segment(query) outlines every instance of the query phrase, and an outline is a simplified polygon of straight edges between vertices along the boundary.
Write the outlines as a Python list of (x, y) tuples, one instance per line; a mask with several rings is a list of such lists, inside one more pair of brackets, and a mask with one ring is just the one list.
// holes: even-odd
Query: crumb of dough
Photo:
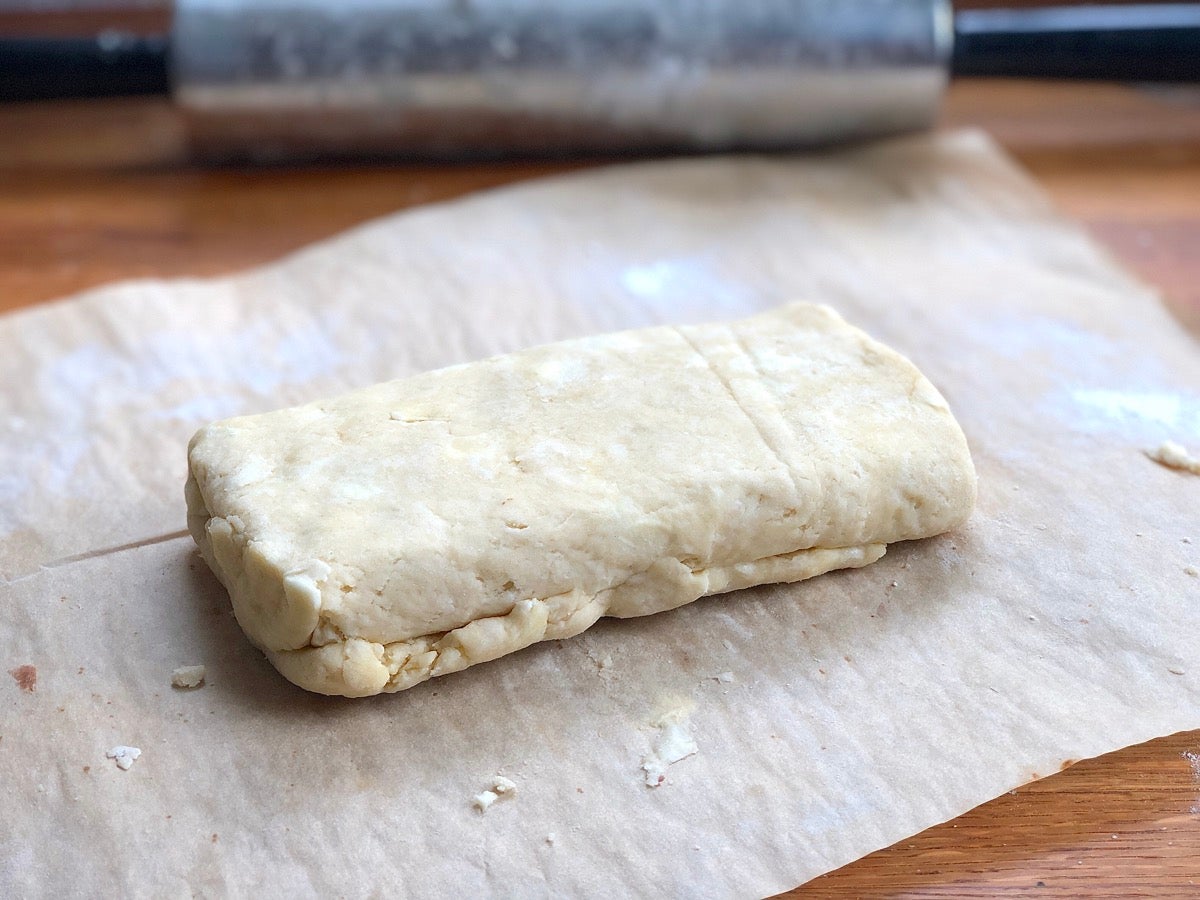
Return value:
[(1200, 571), (1194, 566), (1188, 565), (1183, 568), (1184, 573), (1192, 577), (1200, 577)]
[(171, 678), (172, 687), (183, 689), (193, 689), (203, 685), (206, 677), (206, 667), (201, 665), (177, 667), (173, 672)]
[(672, 765), (698, 752), (698, 746), (687, 729), (685, 719), (681, 713), (668, 713), (655, 724), (658, 730), (650, 755), (643, 757), (641, 764), (646, 785), (651, 788), (659, 787), (665, 780), (667, 768)]
[(139, 748), (128, 746), (117, 746), (106, 752), (106, 758), (112, 759), (121, 770), (128, 771), (140, 756), (142, 752)]
[(1155, 449), (1145, 451), (1147, 456), (1152, 460), (1168, 468), (1188, 472), (1192, 474), (1200, 475), (1200, 459), (1190, 454), (1186, 448), (1174, 441), (1167, 440)]
[(517, 787), (513, 781), (503, 776), (498, 775), (493, 778), (491, 789), (482, 792), (474, 797), (473, 804), (480, 812), (484, 812), (499, 799), (515, 796)]
[(733, 673), (730, 671), (725, 671), (712, 676), (711, 677), (718, 682), (725, 684), (733, 683), (735, 679)]
[(9, 670), (9, 673), (16, 682), (19, 688), (23, 691), (31, 693), (36, 691), (37, 677), (37, 669), (34, 665), (25, 664)]
[(480, 812), (485, 812), (498, 798), (497, 794), (490, 790), (486, 790), (474, 797), (473, 804)]
[(1168, 667), (1167, 671), (1172, 674), (1179, 676), (1183, 676), (1185, 674), (1185, 670), (1177, 667)]
[(545, 840), (546, 844), (551, 846), (555, 845), (556, 837), (555, 833), (552, 832), (547, 834)]

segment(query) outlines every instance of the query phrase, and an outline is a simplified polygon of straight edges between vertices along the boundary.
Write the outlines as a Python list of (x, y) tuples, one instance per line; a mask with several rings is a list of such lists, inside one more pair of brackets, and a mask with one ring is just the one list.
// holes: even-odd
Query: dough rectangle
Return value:
[(883, 555), (887, 543), (936, 535), (964, 522), (975, 501), (975, 476), (965, 438), (940, 394), (911, 363), (819, 305), (792, 304), (743, 321), (682, 327), (661, 327), (574, 340), (417, 375), (307, 405), (215, 423), (199, 430), (189, 446), (188, 525), (206, 561), (229, 591), (239, 624), (285, 676), (307, 690), (355, 697), (399, 690), (547, 639), (573, 637), (603, 616), (639, 616), (670, 609), (704, 596), (765, 583), (798, 581), (837, 568), (864, 566)]

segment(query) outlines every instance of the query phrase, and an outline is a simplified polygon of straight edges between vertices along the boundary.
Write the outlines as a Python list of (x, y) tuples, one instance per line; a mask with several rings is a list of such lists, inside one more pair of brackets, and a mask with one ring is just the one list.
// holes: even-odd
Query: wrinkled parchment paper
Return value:
[[(1162, 469), (1141, 452), (1167, 438), (1200, 444), (1200, 353), (1150, 294), (1119, 271), (981, 136), (957, 133), (807, 160), (735, 158), (630, 165), (529, 184), (384, 219), (254, 272), (218, 281), (130, 282), (0, 321), (0, 514), (4, 668), (36, 666), (35, 691), (5, 677), (0, 715), (0, 781), (8, 798), (0, 827), (0, 894), (123, 896), (635, 896), (755, 896), (791, 887), (1078, 759), (1200, 724), (1200, 581), (1184, 569), (1200, 563), (1200, 478)], [(938, 539), (895, 547), (873, 567), (709, 600), (647, 619), (603, 622), (576, 640), (543, 645), (397, 695), (352, 702), (309, 695), (285, 682), (240, 635), (222, 591), (183, 535), (184, 442), (206, 420), (288, 404), (424, 369), (581, 334), (658, 323), (737, 317), (794, 298), (819, 299), (912, 358), (948, 397), (970, 440), (980, 473), (980, 506), (968, 527)], [(659, 736), (651, 724), (667, 710), (682, 718), (700, 751), (670, 767), (660, 788), (647, 788), (639, 764)], [(518, 791), (481, 814), (470, 802), (501, 773)], [(187, 692), (169, 686), (173, 668), (206, 664), (207, 686)], [(143, 750), (127, 772), (104, 755), (118, 744)]]

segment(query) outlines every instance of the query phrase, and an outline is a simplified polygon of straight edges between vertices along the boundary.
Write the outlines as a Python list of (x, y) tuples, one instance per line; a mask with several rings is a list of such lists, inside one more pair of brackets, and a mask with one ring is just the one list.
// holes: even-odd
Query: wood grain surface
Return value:
[[(375, 165), (292, 169), (205, 169), (188, 164), (184, 126), (165, 100), (0, 106), (0, 311), (26, 307), (115, 279), (148, 276), (211, 275), (255, 265), (377, 215), (486, 188), (594, 163), (520, 163), (459, 166)], [(1200, 731), (1168, 737), (1071, 767), (788, 893), (793, 898), (1025, 896), (1038, 897), (1200, 897), (1200, 756)], [(1079, 219), (1117, 258), (1157, 288), (1180, 320), (1200, 335), (1200, 90), (1142, 91), (1113, 86), (965, 82), (950, 89), (944, 123), (987, 128), (1037, 177), (1066, 213)]]

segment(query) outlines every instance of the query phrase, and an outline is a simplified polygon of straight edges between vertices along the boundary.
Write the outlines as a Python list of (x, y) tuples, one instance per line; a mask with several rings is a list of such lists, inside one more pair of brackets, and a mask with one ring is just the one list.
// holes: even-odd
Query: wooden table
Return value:
[[(0, 310), (15, 310), (119, 278), (217, 274), (257, 264), (374, 216), (487, 187), (580, 167), (585, 163), (492, 164), (464, 166), (379, 165), (285, 170), (203, 169), (186, 165), (183, 124), (164, 101), (137, 101), (0, 107)], [(788, 893), (795, 898), (981, 896), (1200, 897), (1200, 756), (1199, 731), (1161, 739), (1076, 765)], [(1200, 335), (1200, 90), (1148, 93), (1116, 87), (965, 82), (951, 88), (944, 123), (985, 126), (1043, 183), (1065, 212), (1079, 219), (1125, 264), (1158, 287), (1179, 319)]]

